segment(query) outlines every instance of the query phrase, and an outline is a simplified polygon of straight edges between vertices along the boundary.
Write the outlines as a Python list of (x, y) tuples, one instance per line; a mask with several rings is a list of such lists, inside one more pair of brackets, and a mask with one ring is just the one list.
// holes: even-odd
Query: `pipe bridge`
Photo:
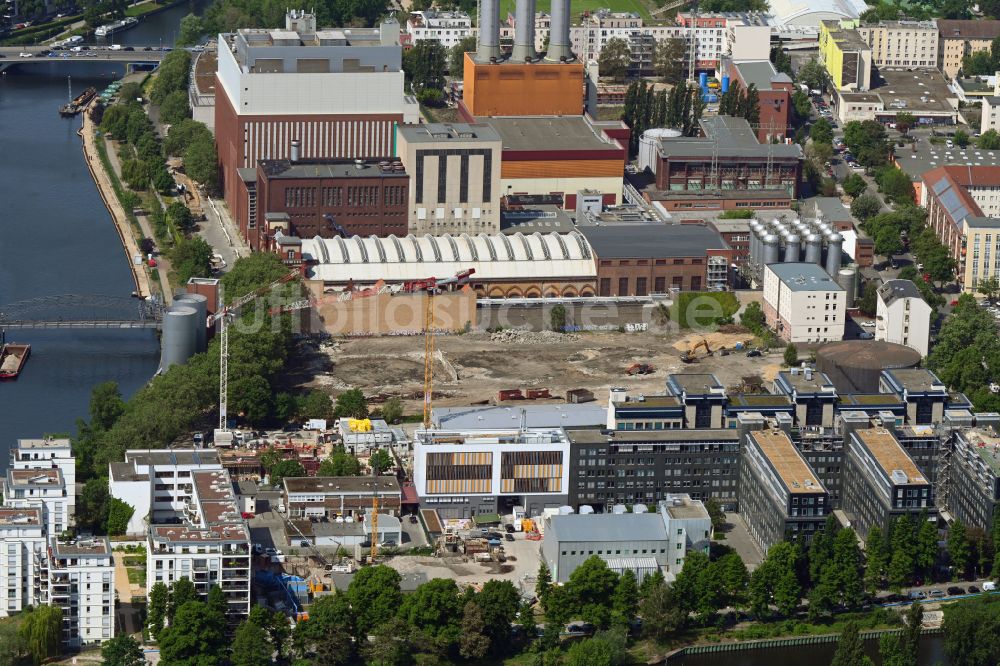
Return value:
[(0, 330), (49, 329), (159, 329), (162, 324), (164, 307), (160, 303), (135, 297), (96, 295), (59, 295), (26, 300), (0, 305)]

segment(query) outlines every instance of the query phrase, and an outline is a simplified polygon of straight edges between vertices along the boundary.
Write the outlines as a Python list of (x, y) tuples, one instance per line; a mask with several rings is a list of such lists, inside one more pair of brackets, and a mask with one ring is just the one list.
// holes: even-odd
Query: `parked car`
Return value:
[(947, 594), (953, 596), (965, 594), (965, 590), (957, 586), (949, 586), (947, 589)]
[(255, 514), (251, 512), (243, 512), (242, 511), (241, 516), (244, 520), (249, 520), (254, 518)]
[(946, 596), (946, 591), (939, 589), (931, 589), (928, 596), (931, 598), (942, 598)]
[(415, 514), (411, 514), (408, 519), (411, 524), (416, 524), (418, 523), (418, 519), (416, 515)]
[(970, 585), (967, 589), (968, 594), (978, 594), (980, 591), (978, 587), (974, 585)]
[(300, 547), (304, 547), (305, 548), (310, 547), (310, 542), (306, 540), (301, 540), (299, 543)]
[(758, 357), (762, 356), (762, 352), (758, 349), (752, 349), (746, 352), (746, 357)]
[(567, 625), (565, 629), (566, 634), (577, 636), (588, 636), (594, 633), (595, 628), (593, 624), (586, 622), (574, 622)]
[(506, 533), (505, 536), (505, 540), (509, 542), (513, 542), (515, 540), (513, 535), (510, 533)]
[(505, 524), (504, 528), (507, 533), (511, 533), (515, 532), (514, 526), (510, 524)]
[(927, 594), (921, 590), (911, 590), (908, 594), (908, 598), (912, 600), (927, 599)]
[(862, 331), (859, 335), (859, 339), (869, 340), (874, 339), (874, 335), (872, 332), (866, 331)]

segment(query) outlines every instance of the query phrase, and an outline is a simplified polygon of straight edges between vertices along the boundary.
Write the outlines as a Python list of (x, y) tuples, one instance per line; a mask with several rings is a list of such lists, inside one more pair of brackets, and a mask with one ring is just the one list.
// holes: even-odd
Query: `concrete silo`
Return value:
[(187, 293), (177, 296), (174, 300), (175, 305), (194, 308), (197, 313), (198, 324), (196, 327), (196, 344), (195, 349), (196, 353), (204, 352), (207, 347), (207, 298), (200, 294)]
[(840, 234), (835, 232), (830, 234), (826, 237), (827, 243), (827, 254), (825, 266), (826, 272), (832, 277), (836, 276), (841, 267), (843, 238)]
[(763, 237), (762, 242), (763, 248), (762, 265), (780, 263), (780, 240), (778, 236), (773, 234), (768, 234)]
[(196, 345), (196, 332), (198, 312), (196, 308), (181, 305), (170, 308), (164, 313), (162, 327), (160, 372), (166, 371), (171, 365), (184, 363), (195, 353)]
[(815, 233), (811, 233), (805, 237), (805, 256), (804, 261), (808, 263), (813, 263), (822, 266), (823, 242), (823, 237)]

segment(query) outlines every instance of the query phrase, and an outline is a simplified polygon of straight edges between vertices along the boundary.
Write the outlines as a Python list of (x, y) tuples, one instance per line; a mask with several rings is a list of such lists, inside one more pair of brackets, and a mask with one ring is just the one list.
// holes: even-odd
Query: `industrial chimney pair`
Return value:
[[(511, 62), (528, 62), (536, 60), (538, 56), (534, 46), (535, 38), (535, 24), (536, 0), (517, 0), (515, 11), (515, 35), (514, 46), (511, 56)], [(484, 62), (496, 62), (502, 58), (500, 46), (500, 17), (499, 0), (482, 0), (479, 27), (479, 40), (476, 58)], [(570, 40), (570, 0), (552, 0), (549, 47), (545, 61), (558, 62), (573, 59)]]

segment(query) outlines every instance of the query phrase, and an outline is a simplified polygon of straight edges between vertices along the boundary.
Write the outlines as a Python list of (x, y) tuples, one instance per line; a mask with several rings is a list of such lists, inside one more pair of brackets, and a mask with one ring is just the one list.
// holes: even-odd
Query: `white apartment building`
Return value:
[(58, 535), (70, 526), (70, 511), (71, 495), (66, 486), (61, 470), (56, 468), (44, 469), (8, 469), (3, 485), (3, 496), (7, 507), (17, 509), (37, 508), (41, 510), (43, 522), (48, 536)]
[(67, 647), (74, 649), (89, 645), (97, 644), (114, 636), (114, 566), (112, 550), (107, 538), (101, 537), (62, 542), (52, 535), (49, 540), (49, 553), (47, 587), (47, 598), (50, 605), (61, 608), (63, 613), (63, 641)]
[(411, 12), (406, 24), (406, 31), (411, 35), (413, 43), (420, 40), (431, 40), (440, 42), (445, 48), (450, 48), (458, 44), (462, 39), (475, 35), (472, 25), (472, 18), (467, 14), (460, 11), (445, 11), (428, 10)]
[(764, 269), (763, 292), (763, 308), (767, 324), (786, 342), (825, 342), (838, 341), (843, 339), (846, 315), (846, 293), (819, 265), (811, 263), (790, 262), (767, 264)]
[(231, 478), (226, 470), (191, 470), (189, 479), (190, 491), (185, 501), (180, 524), (154, 524), (148, 528), (147, 589), (159, 581), (167, 585), (182, 578), (191, 579), (200, 595), (205, 595), (217, 584), (225, 594), (228, 606), (227, 619), (236, 622), (248, 615), (250, 606), (251, 556), (250, 534), (233, 494)]
[(191, 477), (195, 470), (223, 470), (217, 452), (213, 449), (127, 450), (124, 462), (110, 463), (109, 468), (109, 491), (111, 496), (127, 503), (134, 508), (126, 533), (133, 536), (146, 535), (149, 525), (181, 516), (191, 498), (192, 486)]
[(46, 566), (46, 538), (41, 509), (35, 508), (17, 509), (0, 507), (0, 618), (22, 611), (27, 606), (41, 604), (48, 589), (42, 589), (42, 574)]
[(980, 128), (980, 134), (992, 130), (1000, 132), (1000, 97), (996, 96), (991, 96), (982, 98), (982, 108)]
[(60, 469), (68, 489), (74, 489), (76, 484), (75, 461), (71, 448), (71, 443), (68, 438), (46, 439), (19, 439), (16, 447), (11, 452), (11, 468), (16, 469), (33, 469), (56, 468)]
[(514, 505), (524, 506), (529, 515), (541, 515), (543, 508), (564, 506), (568, 497), (569, 469), (569, 442), (564, 431), (557, 429), (475, 431), (421, 430), (416, 432), (414, 448), (414, 484), (422, 505), (434, 506), (444, 518), (469, 518), (479, 514), (509, 513)]
[(932, 21), (892, 21), (869, 25), (860, 25), (856, 31), (872, 49), (872, 62), (875, 66), (926, 67), (936, 68), (938, 63), (939, 36), (937, 22)]
[(925, 356), (929, 353), (930, 331), (932, 314), (931, 307), (925, 302), (913, 281), (896, 279), (885, 282), (877, 291), (877, 303), (875, 339), (908, 346)]

